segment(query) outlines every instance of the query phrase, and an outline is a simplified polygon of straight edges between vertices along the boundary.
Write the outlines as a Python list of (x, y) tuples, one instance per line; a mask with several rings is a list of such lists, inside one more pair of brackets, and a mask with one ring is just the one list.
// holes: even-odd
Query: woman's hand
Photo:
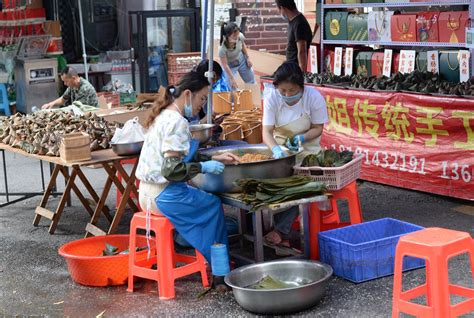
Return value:
[(240, 157), (237, 156), (237, 155), (230, 153), (222, 153), (224, 154), (216, 155), (212, 156), (212, 160), (216, 160), (224, 163), (225, 164), (236, 164), (240, 163)]
[(231, 88), (234, 90), (238, 89), (238, 87), (237, 83), (234, 78), (231, 78), (230, 80)]

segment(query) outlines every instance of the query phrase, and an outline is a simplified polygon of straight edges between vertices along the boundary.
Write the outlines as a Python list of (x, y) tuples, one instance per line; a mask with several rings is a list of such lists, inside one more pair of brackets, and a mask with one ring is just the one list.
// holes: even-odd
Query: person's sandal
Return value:
[(214, 276), (213, 274), (213, 278), (212, 289), (213, 289), (220, 293), (226, 293), (226, 292), (231, 290), (231, 289), (224, 281), (224, 277), (222, 276)]

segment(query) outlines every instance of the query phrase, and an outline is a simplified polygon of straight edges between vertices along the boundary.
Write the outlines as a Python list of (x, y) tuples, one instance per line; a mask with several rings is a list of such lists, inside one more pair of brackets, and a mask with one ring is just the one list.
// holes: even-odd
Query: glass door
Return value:
[(182, 52), (192, 52), (198, 50), (199, 46), (199, 38), (200, 26), (199, 11), (195, 9), (181, 9), (179, 10), (170, 10), (148, 11), (133, 12), (132, 19), (135, 16), (137, 20), (138, 54), (140, 69), (141, 88), (142, 92), (156, 92), (160, 86), (168, 86), (167, 74), (166, 55), (168, 51), (179, 53)]

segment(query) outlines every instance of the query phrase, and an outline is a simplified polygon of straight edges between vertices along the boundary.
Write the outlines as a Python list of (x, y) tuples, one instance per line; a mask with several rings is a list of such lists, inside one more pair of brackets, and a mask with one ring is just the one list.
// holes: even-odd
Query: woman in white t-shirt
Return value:
[(245, 43), (245, 38), (238, 27), (236, 23), (232, 22), (226, 23), (224, 22), (221, 27), (221, 31), (220, 46), (218, 52), (221, 64), (225, 71), (229, 86), (234, 90), (238, 88), (235, 77), (238, 72), (245, 83), (254, 84), (255, 82), (255, 76)]
[[(273, 75), (273, 87), (265, 87), (264, 94), (263, 135), (263, 141), (272, 151), (274, 158), (281, 158), (285, 156), (285, 152), (281, 147), (289, 137), (292, 145), (301, 145), (304, 151), (297, 156), (297, 162), (301, 162), (304, 157), (310, 153), (317, 153), (320, 149), (320, 137), (323, 131), (324, 124), (328, 122), (328, 117), (325, 100), (316, 89), (304, 86), (304, 76), (298, 64), (294, 62), (284, 62)], [(292, 209), (275, 215), (275, 229), (266, 235), (265, 239), (268, 243), (289, 246), (288, 235), (294, 220), (298, 214), (298, 209)]]
[(285, 144), (286, 139), (290, 137), (292, 144), (301, 145), (304, 150), (302, 154), (298, 156), (299, 162), (309, 153), (317, 153), (320, 149), (319, 143), (324, 124), (328, 122), (328, 117), (325, 100), (319, 92), (314, 88), (304, 87), (304, 77), (303, 73), (297, 64), (293, 62), (284, 62), (276, 71), (273, 76), (273, 87), (265, 88), (264, 95), (263, 136), (263, 141), (272, 151), (274, 158), (280, 158), (286, 156), (283, 150), (280, 146)]

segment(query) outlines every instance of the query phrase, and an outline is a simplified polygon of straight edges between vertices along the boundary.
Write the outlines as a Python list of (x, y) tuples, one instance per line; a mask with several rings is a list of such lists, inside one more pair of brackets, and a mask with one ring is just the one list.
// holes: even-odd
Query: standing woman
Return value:
[[(281, 147), (289, 137), (293, 144), (303, 146), (304, 151), (297, 155), (297, 164), (308, 154), (320, 152), (320, 137), (323, 131), (324, 124), (328, 122), (328, 117), (325, 100), (315, 88), (304, 87), (304, 75), (298, 64), (294, 62), (284, 62), (273, 75), (273, 87), (266, 88), (264, 92), (263, 137), (264, 143), (271, 149), (274, 158), (281, 158), (286, 155)], [(288, 235), (295, 219), (298, 215), (298, 208), (293, 208), (275, 215), (275, 229), (265, 235), (265, 239), (267, 243), (289, 247)]]
[(207, 78), (201, 72), (191, 71), (184, 76), (176, 87), (171, 86), (161, 92), (154, 105), (150, 116), (145, 124), (147, 130), (136, 173), (137, 178), (141, 180), (139, 192), (140, 205), (146, 209), (147, 213), (163, 214), (171, 221), (177, 231), (211, 263), (210, 254), (211, 245), (215, 243), (227, 244), (227, 235), (221, 203), (218, 197), (190, 186), (187, 181), (200, 173), (221, 174), (225, 168), (224, 163), (236, 163), (239, 159), (235, 155), (227, 153), (211, 157), (197, 154), (198, 143), (191, 139), (188, 121), (184, 118), (195, 116), (206, 102), (209, 84)]
[(237, 89), (238, 87), (235, 77), (238, 72), (245, 83), (254, 84), (255, 82), (255, 76), (252, 68), (252, 64), (249, 59), (248, 51), (244, 41), (245, 37), (240, 31), (236, 23), (232, 22), (228, 23), (224, 22), (221, 27), (221, 32), (220, 45), (218, 53), (221, 63), (225, 71), (229, 84), (233, 90)]

